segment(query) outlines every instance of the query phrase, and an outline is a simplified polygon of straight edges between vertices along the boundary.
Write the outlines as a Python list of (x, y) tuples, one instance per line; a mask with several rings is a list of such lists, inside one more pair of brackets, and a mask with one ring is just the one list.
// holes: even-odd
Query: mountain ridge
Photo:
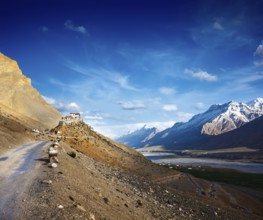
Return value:
[(144, 143), (154, 137), (160, 131), (158, 128), (154, 127), (146, 127), (146, 125), (142, 127), (142, 128), (127, 134), (120, 137), (115, 140), (118, 142), (120, 142), (130, 146), (137, 146)]
[[(136, 148), (154, 146), (160, 145), (166, 147), (170, 149), (187, 149), (187, 146), (192, 147), (195, 143), (199, 143), (203, 142), (208, 136), (217, 136), (238, 129), (246, 124), (263, 115), (263, 98), (258, 98), (247, 103), (238, 102), (232, 101), (222, 104), (215, 104), (211, 106), (208, 110), (202, 113), (198, 114), (194, 116), (187, 122), (176, 122), (173, 126), (155, 134), (153, 137), (149, 138), (145, 141), (142, 141), (148, 136), (144, 136), (137, 131), (127, 136), (118, 139), (118, 141), (122, 141), (125, 137), (125, 141), (132, 144), (131, 146)], [(141, 140), (134, 143), (128, 139), (137, 135), (137, 140), (141, 136)]]

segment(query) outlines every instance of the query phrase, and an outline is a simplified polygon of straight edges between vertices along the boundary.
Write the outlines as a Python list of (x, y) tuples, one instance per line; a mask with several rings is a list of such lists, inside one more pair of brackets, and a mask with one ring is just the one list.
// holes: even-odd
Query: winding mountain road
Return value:
[(2, 155), (0, 155), (0, 220), (10, 220), (15, 219), (15, 214), (16, 209), (22, 201), (23, 195), (27, 188), (37, 175), (41, 164), (37, 160), (41, 158), (42, 149), (46, 148), (49, 144), (49, 142), (33, 142), (8, 151)]

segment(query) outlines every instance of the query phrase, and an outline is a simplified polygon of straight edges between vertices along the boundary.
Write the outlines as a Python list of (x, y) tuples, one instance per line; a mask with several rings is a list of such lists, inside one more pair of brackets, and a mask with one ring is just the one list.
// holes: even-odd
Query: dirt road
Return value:
[(40, 149), (45, 149), (49, 144), (49, 142), (32, 142), (34, 143), (27, 144), (11, 150), (0, 156), (0, 219), (2, 220), (6, 219), (10, 220), (15, 219), (16, 213), (17, 208), (22, 201), (23, 195), (27, 188), (37, 175), (41, 163), (38, 163), (38, 159), (42, 159), (44, 152)]

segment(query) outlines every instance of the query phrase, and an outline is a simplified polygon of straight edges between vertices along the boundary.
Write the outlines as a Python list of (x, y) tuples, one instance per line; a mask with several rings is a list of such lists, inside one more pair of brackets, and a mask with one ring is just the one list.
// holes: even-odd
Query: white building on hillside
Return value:
[(62, 121), (61, 119), (60, 124), (62, 124), (67, 123), (65, 124), (75, 123), (81, 121), (80, 113), (69, 113), (71, 114), (63, 117), (62, 116)]
[(80, 113), (70, 113), (70, 117), (71, 115), (74, 119), (78, 119), (79, 121), (80, 117)]

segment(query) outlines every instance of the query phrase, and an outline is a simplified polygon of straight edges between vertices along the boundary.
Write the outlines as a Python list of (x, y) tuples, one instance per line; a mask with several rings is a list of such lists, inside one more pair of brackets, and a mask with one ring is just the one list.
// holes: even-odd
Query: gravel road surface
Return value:
[(23, 195), (27, 188), (32, 182), (36, 176), (38, 172), (37, 172), (40, 166), (39, 160), (41, 160), (41, 154), (45, 154), (43, 150), (49, 145), (49, 142), (33, 142), (16, 148), (9, 151), (4, 154), (0, 155), (0, 220), (10, 220), (15, 219), (16, 213), (17, 208), (22, 201)]

